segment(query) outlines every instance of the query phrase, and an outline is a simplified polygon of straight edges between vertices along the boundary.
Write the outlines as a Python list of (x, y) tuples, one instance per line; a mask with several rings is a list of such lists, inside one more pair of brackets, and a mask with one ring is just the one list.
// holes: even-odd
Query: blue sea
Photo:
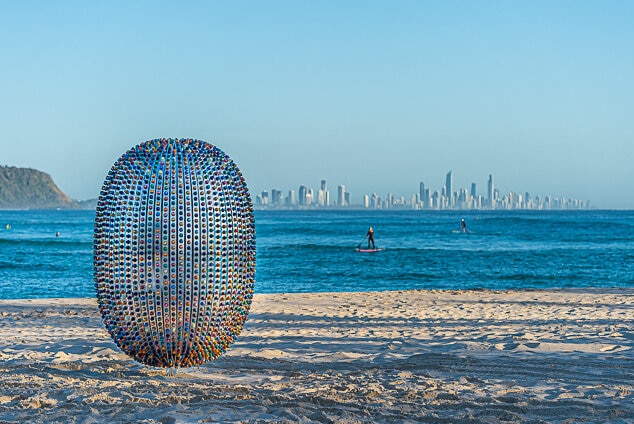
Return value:
[[(427, 211), (397, 210), (377, 211), (296, 210), (292, 211), (256, 211), (257, 259), (256, 293), (377, 291), (401, 289), (496, 289), (605, 288), (634, 287), (634, 211)], [(0, 211), (0, 298), (95, 297), (92, 264), (93, 211)], [(354, 248), (366, 245), (365, 235), (370, 225), (374, 228), (376, 244), (385, 250), (375, 253), (357, 253)], [(459, 231), (462, 217), (467, 222), (467, 233)]]

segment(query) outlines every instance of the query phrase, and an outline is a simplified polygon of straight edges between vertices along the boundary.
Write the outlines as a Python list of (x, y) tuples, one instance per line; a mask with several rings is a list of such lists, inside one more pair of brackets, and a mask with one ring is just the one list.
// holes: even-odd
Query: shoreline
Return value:
[(163, 370), (140, 365), (121, 353), (103, 327), (95, 298), (68, 298), (0, 300), (0, 422), (18, 420), (87, 422), (132, 421), (157, 422), (375, 422), (415, 422), (426, 421), (465, 422), (536, 421), (561, 422), (568, 420), (627, 422), (634, 419), (634, 289), (527, 289), (519, 290), (401, 290), (374, 292), (255, 294), (243, 332), (225, 355), (204, 366), (180, 370), (171, 378)]
[[(634, 287), (619, 287), (615, 286), (603, 287), (591, 286), (593, 287), (564, 287), (542, 288), (529, 287), (523, 288), (510, 288), (502, 289), (480, 288), (450, 289), (430, 289), (426, 288), (418, 289), (395, 289), (364, 291), (335, 291), (297, 292), (263, 293), (256, 291), (255, 296), (315, 295), (361, 294), (366, 294), (390, 292), (435, 293), (449, 293), (454, 292), (458, 293), (467, 292), (509, 293), (516, 292), (560, 292), (564, 293), (569, 292), (573, 293), (582, 292), (586, 292), (592, 294), (604, 294), (617, 293), (630, 294), (634, 295)], [(0, 298), (0, 303), (44, 301), (71, 301), (96, 300), (96, 296), (92, 297), (48, 297), (26, 298)]]

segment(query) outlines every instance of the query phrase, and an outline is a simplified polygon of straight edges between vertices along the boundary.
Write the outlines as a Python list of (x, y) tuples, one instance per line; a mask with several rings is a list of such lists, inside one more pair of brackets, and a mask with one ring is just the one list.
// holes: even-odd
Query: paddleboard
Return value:
[(358, 248), (357, 247), (356, 252), (365, 253), (373, 253), (378, 252), (384, 250), (384, 248), (366, 249), (362, 249)]

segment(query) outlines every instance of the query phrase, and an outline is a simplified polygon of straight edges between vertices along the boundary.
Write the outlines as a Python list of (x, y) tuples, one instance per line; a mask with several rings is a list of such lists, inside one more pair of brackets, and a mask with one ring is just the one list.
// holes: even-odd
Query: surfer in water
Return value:
[(466, 228), (466, 223), (464, 217), (461, 221), (461, 231), (464, 233), (466, 233), (467, 229)]
[(369, 227), (369, 229), (366, 235), (366, 237), (368, 240), (368, 249), (370, 249), (370, 245), (372, 245), (372, 249), (376, 249), (374, 239), (374, 231), (372, 227)]

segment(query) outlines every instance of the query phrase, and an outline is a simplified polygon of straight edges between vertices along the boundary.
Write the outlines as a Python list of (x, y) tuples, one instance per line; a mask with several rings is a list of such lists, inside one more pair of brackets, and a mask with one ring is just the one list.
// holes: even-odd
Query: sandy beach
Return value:
[(121, 353), (104, 329), (94, 299), (0, 300), (0, 422), (71, 422), (88, 423), (119, 422), (176, 423), (185, 422), (337, 422), (346, 423), (369, 422), (634, 422), (634, 290), (606, 291), (402, 291), (384, 292), (256, 295), (245, 329), (233, 347), (219, 359), (202, 367), (181, 370), (174, 376), (167, 376), (164, 370), (142, 366)]

